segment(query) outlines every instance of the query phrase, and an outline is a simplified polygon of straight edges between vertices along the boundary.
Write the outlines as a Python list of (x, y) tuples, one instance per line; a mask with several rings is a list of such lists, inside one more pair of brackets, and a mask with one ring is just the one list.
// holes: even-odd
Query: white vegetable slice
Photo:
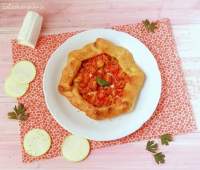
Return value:
[(90, 150), (90, 146), (88, 140), (75, 135), (70, 135), (65, 138), (62, 145), (61, 151), (64, 158), (70, 161), (74, 161), (75, 162), (80, 161), (84, 159), (88, 156)]
[(30, 84), (20, 84), (15, 81), (12, 76), (9, 76), (5, 81), (4, 86), (4, 90), (7, 95), (13, 97), (19, 97), (23, 96), (28, 89), (29, 85)]
[(40, 156), (47, 152), (49, 149), (51, 145), (51, 139), (49, 135), (45, 130), (36, 128), (31, 130), (24, 136), (24, 138), (23, 145), (26, 153), (32, 156), (37, 157), (35, 156)]
[(13, 67), (11, 71), (11, 74), (12, 76), (15, 80), (16, 81), (20, 83), (30, 83), (35, 77), (36, 73), (36, 69), (32, 62), (26, 60), (22, 60), (22, 61), (17, 62)]

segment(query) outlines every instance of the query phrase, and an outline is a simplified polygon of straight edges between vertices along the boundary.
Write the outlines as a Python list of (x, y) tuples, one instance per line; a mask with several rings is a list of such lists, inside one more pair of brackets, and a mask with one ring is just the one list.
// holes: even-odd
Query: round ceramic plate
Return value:
[[(156, 108), (159, 101), (160, 96), (161, 92), (161, 77), (159, 69), (156, 61), (154, 57), (147, 47), (137, 39), (128, 34), (109, 29), (94, 29), (85, 31), (75, 35), (65, 41), (52, 55), (49, 60), (45, 69), (43, 81), (43, 87), (45, 98), (46, 103), (49, 110), (58, 123), (65, 129), (74, 134), (90, 139), (98, 141), (105, 141), (117, 139), (121, 138), (130, 134), (134, 132), (140, 128), (152, 115)], [(59, 93), (57, 89), (58, 83), (60, 79), (63, 68), (66, 63), (68, 54), (70, 51), (81, 48), (85, 45), (89, 43), (94, 42), (99, 37), (107, 39), (118, 45), (123, 47), (129, 50), (133, 55), (136, 62), (142, 69), (146, 75), (146, 79), (138, 100), (137, 104), (135, 108), (132, 112), (127, 113), (109, 120), (98, 121), (88, 118), (84, 113), (80, 111), (75, 107), (64, 97)]]

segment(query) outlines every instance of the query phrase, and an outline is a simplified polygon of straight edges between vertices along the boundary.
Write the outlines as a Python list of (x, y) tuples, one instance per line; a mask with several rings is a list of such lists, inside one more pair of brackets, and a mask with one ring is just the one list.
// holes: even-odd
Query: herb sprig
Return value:
[(97, 84), (103, 87), (110, 86), (110, 83), (109, 82), (105, 80), (100, 78), (100, 77), (97, 76), (96, 79)]
[(160, 136), (162, 146), (163, 145), (169, 145), (170, 142), (173, 141), (172, 135), (170, 134), (164, 134)]
[(146, 150), (150, 151), (148, 152), (156, 153), (156, 152), (158, 148), (158, 144), (156, 143), (154, 142), (156, 141), (148, 141), (146, 146)]
[[(146, 150), (152, 153), (155, 161), (157, 164), (161, 164), (165, 163), (165, 156), (162, 152), (158, 152), (158, 143), (154, 142), (156, 141), (151, 140), (147, 142), (146, 146)], [(161, 144), (164, 145), (169, 145), (170, 142), (173, 141), (173, 138), (171, 134), (167, 133), (168, 134), (164, 134), (160, 136)]]
[(156, 22), (151, 22), (147, 19), (141, 22), (145, 25), (144, 26), (148, 32), (150, 32), (154, 33), (155, 31), (158, 27)]
[(161, 152), (154, 154), (154, 158), (157, 164), (161, 164), (165, 163), (165, 155)]
[(13, 110), (13, 111), (8, 113), (8, 118), (10, 119), (14, 119), (23, 121), (27, 120), (28, 116), (29, 116), (27, 112), (26, 114), (26, 110), (23, 104), (18, 104), (18, 106), (15, 106)]

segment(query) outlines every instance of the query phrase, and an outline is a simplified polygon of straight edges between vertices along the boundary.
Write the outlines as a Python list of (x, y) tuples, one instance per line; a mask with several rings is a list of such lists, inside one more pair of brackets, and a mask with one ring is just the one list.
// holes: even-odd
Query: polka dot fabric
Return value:
[[(158, 22), (158, 29), (153, 33), (148, 33), (142, 23), (118, 26), (113, 27), (114, 29), (128, 33), (137, 38), (145, 44), (154, 55), (158, 63), (161, 72), (162, 82), (162, 94), (156, 110), (152, 117), (136, 132), (128, 136), (115, 141), (101, 142), (91, 141), (91, 147), (94, 149), (141, 140), (157, 137), (164, 133), (170, 133), (174, 135), (178, 134), (191, 132), (196, 129), (196, 127), (192, 112), (192, 109), (187, 91), (186, 86), (181, 68), (181, 63), (180, 59), (177, 55), (176, 47), (171, 28), (170, 23), (168, 19), (164, 19), (159, 21)], [(45, 67), (48, 60), (51, 55), (63, 42), (76, 33), (65, 33), (61, 34), (42, 36), (39, 40), (36, 48), (34, 49), (19, 45), (14, 40), (12, 43), (12, 50), (14, 62), (25, 59), (33, 62), (37, 70), (37, 74), (35, 80), (30, 85), (29, 89), (25, 95), (17, 100), (24, 104), (30, 116), (26, 122), (20, 122), (20, 127), (21, 145), (24, 137), (24, 136), (31, 128), (43, 128), (51, 135), (52, 143), (50, 150), (45, 154), (39, 157), (32, 157), (25, 153), (22, 145), (22, 154), (23, 162), (29, 162), (36, 160), (51, 158), (60, 155), (60, 147), (64, 137), (69, 133), (61, 127), (54, 119), (49, 112), (45, 104), (43, 91), (42, 90), (42, 80)]]

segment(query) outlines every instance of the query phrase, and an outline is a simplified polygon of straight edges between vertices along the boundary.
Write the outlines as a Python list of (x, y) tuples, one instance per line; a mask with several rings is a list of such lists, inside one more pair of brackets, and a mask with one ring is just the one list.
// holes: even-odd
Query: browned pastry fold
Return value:
[[(125, 113), (133, 109), (136, 104), (139, 94), (143, 86), (144, 82), (145, 76), (143, 72), (135, 62), (133, 58), (131, 53), (126, 49), (122, 47), (118, 46), (111, 42), (102, 38), (98, 38), (94, 43), (91, 43), (78, 50), (75, 50), (69, 53), (68, 60), (66, 66), (64, 67), (58, 87), (59, 92), (69, 100), (74, 106), (78, 108), (82, 111), (86, 113), (86, 115), (93, 119), (100, 120), (114, 117), (121, 114)], [(112, 57), (116, 58), (120, 66), (125, 73), (130, 77), (130, 82), (126, 83), (123, 94), (121, 100), (113, 104), (108, 106), (98, 107), (94, 106), (83, 99), (78, 90), (78, 82), (75, 78), (81, 66), (82, 61), (86, 60), (95, 56), (104, 53), (105, 53)]]

